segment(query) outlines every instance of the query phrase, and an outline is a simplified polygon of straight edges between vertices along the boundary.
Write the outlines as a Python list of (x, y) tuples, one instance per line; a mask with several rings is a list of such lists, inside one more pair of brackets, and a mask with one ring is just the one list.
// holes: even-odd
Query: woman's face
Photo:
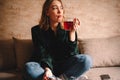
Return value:
[(49, 16), (50, 20), (50, 22), (54, 22), (54, 23), (58, 22), (62, 22), (63, 20), (63, 11), (64, 13), (63, 7), (61, 3), (62, 2), (57, 1), (59, 0), (54, 0), (51, 4), (47, 12), (47, 16)]

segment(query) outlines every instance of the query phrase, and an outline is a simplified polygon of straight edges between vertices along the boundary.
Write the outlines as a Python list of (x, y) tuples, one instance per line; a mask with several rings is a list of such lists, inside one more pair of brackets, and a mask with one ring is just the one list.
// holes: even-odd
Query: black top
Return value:
[(55, 35), (54, 30), (53, 32), (51, 28), (47, 29), (49, 30), (44, 30), (39, 27), (39, 25), (32, 27), (31, 31), (32, 33), (32, 39), (35, 50), (31, 59), (32, 61), (36, 61), (40, 63), (43, 68), (48, 67), (52, 69), (53, 69), (53, 64), (56, 63), (60, 62), (67, 59), (71, 56), (78, 54), (79, 54), (78, 48), (77, 45), (77, 33), (76, 36), (76, 40), (73, 42), (70, 41), (69, 36), (69, 31), (64, 31), (66, 30), (61, 29), (60, 25), (57, 26), (57, 30)]

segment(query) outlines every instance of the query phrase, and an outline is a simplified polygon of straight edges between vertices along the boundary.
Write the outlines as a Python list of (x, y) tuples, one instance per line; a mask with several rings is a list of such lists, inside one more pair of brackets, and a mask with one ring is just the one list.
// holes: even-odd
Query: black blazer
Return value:
[(54, 34), (54, 33), (51, 29), (50, 27), (48, 30), (45, 30), (41, 29), (38, 25), (31, 28), (33, 29), (31, 29), (32, 35), (32, 39), (34, 46), (35, 50), (34, 48), (34, 52), (33, 55), (31, 59), (32, 61), (36, 61), (40, 63), (43, 68), (48, 67), (52, 69), (53, 69), (53, 64), (59, 62), (60, 62), (67, 59), (71, 56), (78, 54), (79, 54), (78, 48), (77, 45), (77, 33), (76, 36), (76, 40), (73, 42), (72, 43), (69, 39), (69, 31), (64, 31), (66, 30), (60, 29), (62, 28), (58, 25), (56, 34)]

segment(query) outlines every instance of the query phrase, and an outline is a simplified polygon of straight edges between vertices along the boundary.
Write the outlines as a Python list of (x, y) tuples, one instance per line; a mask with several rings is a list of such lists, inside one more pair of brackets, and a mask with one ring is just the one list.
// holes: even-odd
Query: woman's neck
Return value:
[(58, 25), (58, 23), (51, 23), (50, 25), (52, 30), (53, 30), (55, 33)]

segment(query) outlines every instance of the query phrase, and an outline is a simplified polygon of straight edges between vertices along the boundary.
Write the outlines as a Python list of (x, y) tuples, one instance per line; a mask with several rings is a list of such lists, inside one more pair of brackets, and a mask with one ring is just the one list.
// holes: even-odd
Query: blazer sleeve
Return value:
[(77, 33), (75, 33), (75, 41), (71, 42), (73, 41), (70, 41), (69, 32), (68, 30), (66, 37), (66, 41), (65, 45), (66, 43), (66, 48), (69, 54), (72, 55), (78, 54), (79, 52), (77, 44)]
[(44, 43), (42, 41), (42, 37), (40, 33), (40, 28), (35, 28), (34, 26), (31, 30), (32, 35), (32, 39), (34, 47), (34, 50), (33, 55), (31, 59), (32, 61), (36, 61), (40, 63), (40, 64), (43, 68), (48, 67), (51, 69), (53, 68), (52, 63), (52, 58), (51, 57), (47, 52), (46, 48), (44, 47)]

